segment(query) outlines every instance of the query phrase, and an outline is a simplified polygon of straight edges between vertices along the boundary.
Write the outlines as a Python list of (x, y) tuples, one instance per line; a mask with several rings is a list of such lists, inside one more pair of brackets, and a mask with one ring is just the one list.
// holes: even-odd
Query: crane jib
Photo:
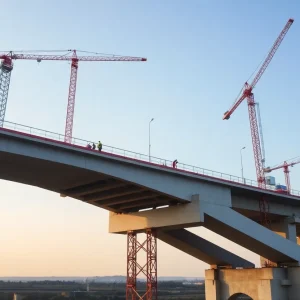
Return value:
[[(73, 122), (75, 102), (76, 88), (78, 65), (78, 61), (86, 61), (117, 62), (144, 62), (148, 59), (141, 57), (137, 57), (114, 55), (108, 55), (95, 53), (89, 56), (77, 56), (77, 52), (81, 52), (74, 50), (68, 50), (64, 55), (58, 54), (52, 54), (55, 52), (62, 52), (60, 51), (35, 51), (38, 52), (43, 52), (44, 54), (29, 53), (25, 51), (21, 51), (24, 53), (19, 53), (12, 51), (8, 51), (5, 53), (0, 53), (0, 58), (1, 62), (0, 69), (0, 85), (2, 88), (2, 93), (0, 93), (0, 127), (2, 127), (4, 122), (10, 81), (10, 77), (13, 66), (12, 60), (33, 60), (39, 63), (43, 60), (52, 61), (71, 61), (71, 71), (68, 100), (66, 121), (65, 130), (65, 142), (69, 143), (72, 142), (72, 136)], [(80, 51), (86, 53), (88, 51)]]

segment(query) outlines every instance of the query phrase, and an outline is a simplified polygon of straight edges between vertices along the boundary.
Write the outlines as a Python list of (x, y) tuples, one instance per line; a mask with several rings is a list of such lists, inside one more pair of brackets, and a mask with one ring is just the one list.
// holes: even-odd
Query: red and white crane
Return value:
[(77, 56), (77, 50), (69, 50), (65, 55), (50, 54), (18, 53), (11, 51), (4, 53), (0, 53), (0, 60), (2, 60), (0, 68), (0, 127), (3, 127), (6, 109), (11, 73), (13, 66), (13, 60), (36, 60), (38, 63), (44, 60), (67, 61), (71, 62), (71, 72), (69, 88), (67, 111), (65, 130), (65, 142), (71, 143), (72, 137), (73, 123), (75, 103), (76, 85), (77, 80), (78, 64), (79, 61), (87, 61), (118, 62), (146, 61), (146, 58), (125, 56), (109, 55), (93, 55)]
[(237, 107), (242, 103), (244, 99), (247, 99), (250, 124), (255, 164), (256, 168), (257, 180), (260, 187), (265, 187), (264, 165), (263, 156), (262, 158), (261, 140), (260, 138), (258, 124), (255, 107), (256, 102), (254, 100), (253, 90), (267, 68), (281, 43), (293, 22), (293, 19), (289, 19), (285, 26), (274, 43), (271, 49), (262, 65), (251, 83), (246, 82), (241, 93), (233, 105), (229, 110), (224, 113), (223, 120), (228, 120)]
[(289, 174), (290, 172), (289, 167), (293, 167), (295, 165), (300, 163), (300, 158), (296, 158), (298, 159), (288, 160), (290, 161), (285, 161), (282, 163), (272, 167), (268, 167), (264, 169), (265, 174), (266, 173), (269, 173), (275, 170), (277, 170), (283, 168), (283, 170), (285, 177), (285, 181), (288, 195), (291, 191), (290, 177)]

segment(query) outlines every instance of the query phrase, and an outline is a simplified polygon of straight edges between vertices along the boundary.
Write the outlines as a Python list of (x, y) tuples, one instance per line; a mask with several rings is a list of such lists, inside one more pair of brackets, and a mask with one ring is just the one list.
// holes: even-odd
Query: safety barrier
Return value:
[[(224, 180), (248, 186), (259, 187), (257, 181), (252, 180), (228, 174), (210, 170), (186, 164), (179, 162), (177, 165), (177, 170), (206, 176)], [(118, 148), (103, 144), (102, 152), (116, 155), (149, 163), (157, 165), (163, 167), (173, 167), (173, 162), (169, 160), (146, 155)], [(39, 137), (50, 139), (56, 141), (64, 142), (64, 135), (40, 129), (11, 122), (5, 121), (3, 126), (4, 128), (28, 134)], [(78, 146), (85, 147), (89, 144), (91, 144), (94, 142), (72, 137), (72, 144)], [(291, 194), (295, 196), (300, 196), (300, 191), (295, 190), (291, 190)], [(275, 187), (267, 185), (266, 189), (275, 191)]]

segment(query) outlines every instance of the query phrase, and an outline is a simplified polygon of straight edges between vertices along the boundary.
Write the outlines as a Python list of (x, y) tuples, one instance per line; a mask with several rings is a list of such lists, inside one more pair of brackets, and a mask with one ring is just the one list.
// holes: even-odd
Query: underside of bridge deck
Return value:
[[(0, 159), (1, 169), (0, 178), (19, 182), (47, 189), (59, 193), (63, 196), (68, 196), (82, 201), (114, 212), (121, 213), (135, 212), (143, 209), (152, 208), (156, 208), (160, 206), (173, 205), (186, 201), (166, 195), (128, 181), (122, 180), (96, 172), (89, 170), (75, 167), (61, 163), (56, 163), (35, 158), (25, 157), (19, 155), (7, 153), (1, 153)], [(18, 168), (12, 168), (11, 165), (18, 166)]]
[(135, 212), (143, 209), (152, 208), (154, 209), (161, 206), (170, 205), (176, 205), (179, 201), (176, 199), (150, 190), (146, 188), (127, 182), (108, 177), (103, 176), (100, 180), (86, 184), (76, 186), (62, 191), (62, 194), (78, 199), (83, 201), (115, 212), (124, 213)]

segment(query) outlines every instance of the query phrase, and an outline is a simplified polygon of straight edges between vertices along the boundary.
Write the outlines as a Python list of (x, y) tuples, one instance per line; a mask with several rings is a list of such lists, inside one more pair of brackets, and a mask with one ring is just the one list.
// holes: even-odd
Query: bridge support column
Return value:
[(300, 289), (300, 267), (290, 267), (288, 268), (272, 268), (250, 269), (226, 269), (206, 270), (205, 275), (205, 291), (207, 300), (229, 300), (239, 299), (238, 296), (245, 295), (249, 297), (244, 299), (263, 300), (295, 300), (299, 299)]
[[(151, 229), (146, 229), (146, 239), (142, 242), (137, 241), (137, 235), (135, 232), (131, 231), (127, 233), (127, 272), (126, 295), (126, 300), (146, 299), (147, 300), (157, 300), (157, 241), (156, 234), (155, 230)], [(137, 277), (143, 274), (146, 276), (146, 291), (140, 294), (137, 290)], [(146, 255), (146, 262), (141, 264), (137, 262), (138, 254), (142, 252)]]
[(295, 218), (291, 217), (292, 218), (286, 218), (284, 224), (285, 228), (286, 238), (296, 243), (297, 243), (297, 238), (296, 225)]

